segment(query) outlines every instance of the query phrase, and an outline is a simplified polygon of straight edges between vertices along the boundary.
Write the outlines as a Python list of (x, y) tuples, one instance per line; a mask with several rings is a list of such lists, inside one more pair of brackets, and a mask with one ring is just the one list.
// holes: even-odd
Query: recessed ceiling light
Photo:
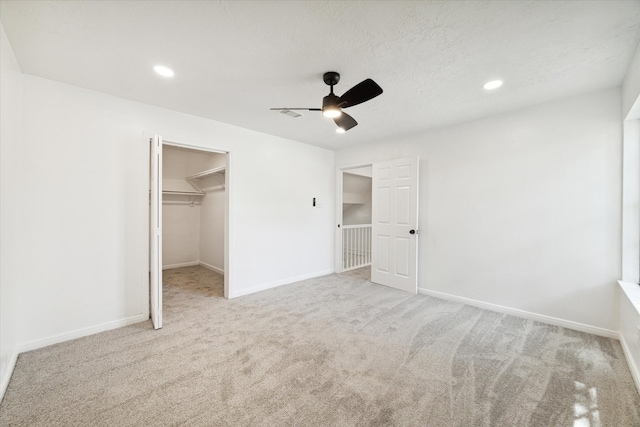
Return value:
[(484, 84), (483, 87), (486, 90), (493, 90), (498, 88), (502, 86), (503, 85), (503, 81), (501, 80), (493, 80)]
[(156, 73), (164, 77), (173, 77), (174, 75), (174, 71), (167, 67), (159, 65), (158, 65), (153, 68)]
[(341, 134), (346, 132), (345, 129), (344, 129), (340, 127), (339, 126), (336, 130), (336, 134), (337, 133)]

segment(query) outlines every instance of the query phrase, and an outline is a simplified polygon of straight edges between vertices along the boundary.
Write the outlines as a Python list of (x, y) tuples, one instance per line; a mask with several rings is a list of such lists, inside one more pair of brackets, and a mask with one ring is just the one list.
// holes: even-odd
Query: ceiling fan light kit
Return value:
[(330, 93), (323, 98), (322, 108), (272, 108), (271, 110), (289, 111), (296, 110), (321, 111), (325, 117), (332, 118), (338, 127), (337, 132), (342, 133), (354, 127), (358, 124), (356, 120), (342, 110), (346, 108), (354, 106), (374, 98), (383, 93), (382, 88), (371, 79), (367, 79), (357, 84), (339, 97), (333, 93), (333, 86), (339, 82), (340, 78), (340, 74), (334, 71), (330, 71), (323, 74), (323, 81), (330, 86)]
[(322, 114), (326, 117), (335, 118), (341, 115), (341, 111), (338, 105), (338, 98), (335, 94), (334, 96), (333, 92), (323, 98)]

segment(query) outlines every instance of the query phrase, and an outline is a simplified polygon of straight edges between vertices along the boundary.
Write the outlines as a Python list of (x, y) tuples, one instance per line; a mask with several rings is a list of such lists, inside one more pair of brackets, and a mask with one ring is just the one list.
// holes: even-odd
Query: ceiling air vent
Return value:
[(284, 109), (279, 112), (294, 118), (301, 117), (302, 115), (298, 113), (288, 109)]

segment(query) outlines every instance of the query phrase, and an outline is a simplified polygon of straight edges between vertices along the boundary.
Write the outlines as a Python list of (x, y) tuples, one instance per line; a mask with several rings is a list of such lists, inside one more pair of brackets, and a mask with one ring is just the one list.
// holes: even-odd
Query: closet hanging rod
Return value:
[(184, 191), (164, 191), (163, 189), (162, 193), (164, 194), (171, 195), (187, 195), (204, 196), (205, 194), (204, 192)]

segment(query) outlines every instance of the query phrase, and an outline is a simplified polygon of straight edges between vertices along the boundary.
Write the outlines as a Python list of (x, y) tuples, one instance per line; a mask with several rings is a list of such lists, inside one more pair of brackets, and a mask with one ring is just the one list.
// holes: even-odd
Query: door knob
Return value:
[(413, 235), (414, 234), (417, 232), (413, 229), (408, 232)]

